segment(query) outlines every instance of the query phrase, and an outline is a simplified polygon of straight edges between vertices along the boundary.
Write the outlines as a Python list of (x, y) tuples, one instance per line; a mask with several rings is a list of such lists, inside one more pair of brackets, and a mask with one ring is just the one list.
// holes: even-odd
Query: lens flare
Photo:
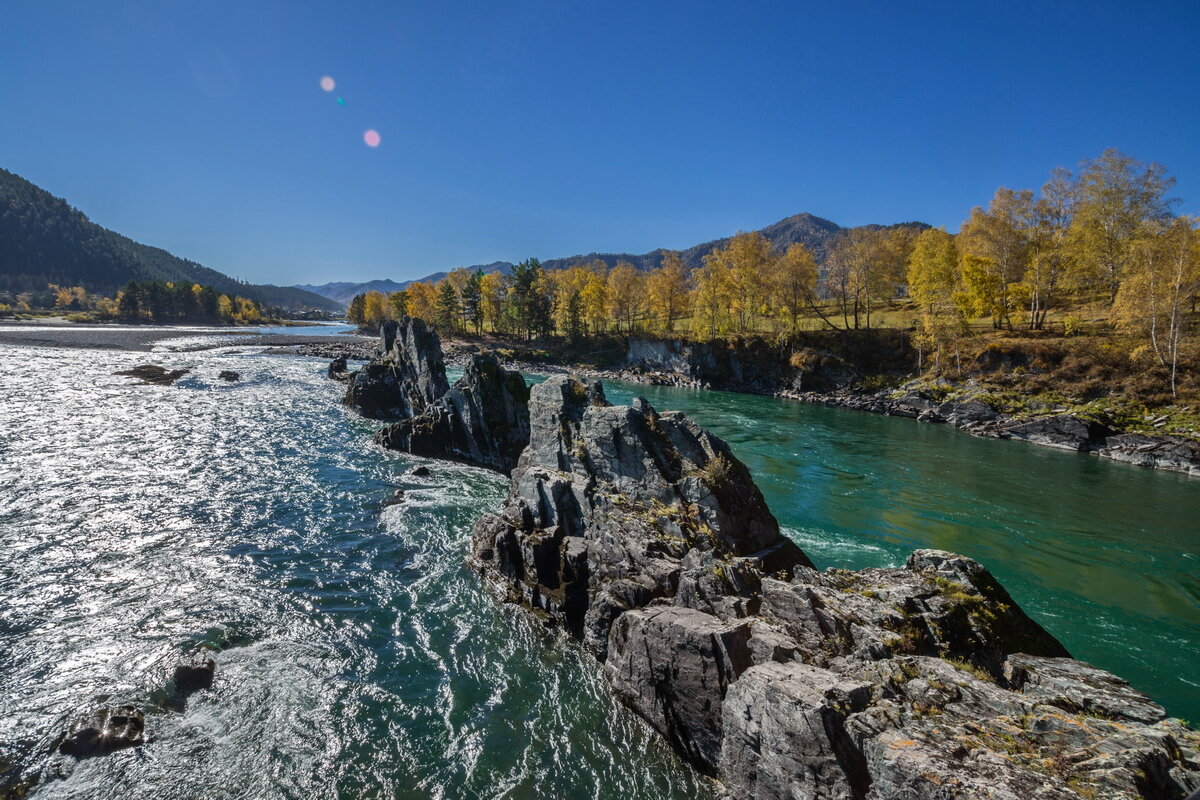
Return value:
[(335, 87), (335, 82), (333, 78), (329, 76), (323, 76), (320, 80), (320, 85), (323, 90), (330, 93)]
[(340, 97), (337, 98), (337, 103), (342, 106), (345, 106), (346, 104), (344, 99)]
[(363, 137), (364, 141), (368, 146), (373, 148), (378, 147), (381, 141), (381, 137), (377, 131), (372, 129), (366, 131)]

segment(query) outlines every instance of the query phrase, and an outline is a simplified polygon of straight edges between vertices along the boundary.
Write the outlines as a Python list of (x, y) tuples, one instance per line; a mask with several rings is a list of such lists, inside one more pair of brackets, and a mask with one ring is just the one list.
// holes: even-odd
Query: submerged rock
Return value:
[(143, 364), (130, 369), (116, 372), (116, 375), (138, 378), (143, 384), (156, 385), (169, 385), (190, 372), (190, 369), (178, 369), (169, 371), (160, 365), (148, 364)]
[(350, 380), (351, 374), (348, 369), (347, 359), (343, 356), (339, 356), (331, 361), (327, 370), (327, 377), (331, 379), (343, 382)]
[(192, 653), (173, 668), (173, 681), (176, 692), (180, 697), (185, 698), (199, 691), (211, 688), (215, 674), (215, 660), (204, 653)]
[(376, 442), (386, 447), (428, 457), (449, 459), (499, 471), (508, 474), (512, 471), (529, 440), (529, 391), (521, 373), (503, 369), (494, 355), (471, 355), (462, 377), (446, 394), (420, 414), (377, 432)]
[(401, 322), (389, 320), (381, 324), (380, 345), (381, 355), (350, 376), (344, 402), (368, 417), (407, 419), (421, 414), (449, 390), (438, 334), (418, 318), (407, 317)]
[(409, 474), (416, 477), (427, 477), (431, 475), (430, 469), (427, 466), (419, 465), (410, 470)]
[[(601, 662), (611, 688), (696, 768), (723, 781), (731, 797), (939, 800), (985, 797), (1025, 800), (1060, 798), (1183, 798), (1200, 788), (1200, 737), (1116, 676), (1074, 660), (1057, 640), (1023, 612), (993, 576), (976, 561), (940, 550), (918, 550), (902, 568), (817, 571), (797, 546), (783, 536), (747, 470), (723, 442), (679, 414), (659, 413), (641, 398), (628, 407), (609, 406), (599, 385), (559, 376), (531, 390), (530, 441), (514, 471), (502, 509), (482, 517), (473, 529), (471, 562), (504, 596), (579, 639)], [(969, 407), (946, 409), (955, 418), (979, 420), (987, 414)]]
[(58, 747), (61, 752), (79, 759), (106, 755), (117, 750), (138, 746), (144, 743), (144, 713), (130, 704), (122, 706), (100, 708), (87, 717), (76, 722), (70, 729)]

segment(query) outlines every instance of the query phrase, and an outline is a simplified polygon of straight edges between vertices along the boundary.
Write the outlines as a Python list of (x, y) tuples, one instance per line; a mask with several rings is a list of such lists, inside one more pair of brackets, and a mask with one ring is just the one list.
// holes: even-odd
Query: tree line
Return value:
[(45, 291), (14, 294), (0, 294), (0, 313), (51, 309), (92, 319), (158, 323), (177, 322), (244, 324), (260, 322), (267, 318), (261, 303), (254, 299), (221, 293), (212, 287), (183, 282), (149, 281), (130, 281), (113, 297), (90, 293), (82, 286), (62, 286), (50, 284)]
[(610, 268), (603, 262), (546, 271), (535, 258), (519, 263), (509, 275), (456, 270), (438, 284), (417, 282), (390, 296), (373, 291), (352, 300), (349, 319), (366, 327), (408, 314), (431, 322), (444, 332), (488, 331), (532, 338), (556, 334), (574, 341), (609, 333), (657, 332), (703, 338), (732, 335), (792, 335), (805, 328), (855, 329), (882, 326), (911, 328), (922, 366), (944, 369), (956, 358), (962, 338), (975, 328), (1046, 330), (1054, 314), (1065, 335), (1078, 331), (1081, 321), (1063, 311), (1095, 306), (1111, 327), (1144, 337), (1153, 357), (1175, 372), (1200, 290), (1200, 241), (1197, 218), (1174, 216), (1169, 193), (1175, 182), (1160, 164), (1143, 162), (1110, 149), (1073, 172), (1057, 167), (1039, 192), (998, 188), (988, 205), (971, 209), (957, 234), (917, 225), (867, 226), (846, 231), (835, 240), (821, 265), (801, 242), (779, 249), (759, 233), (740, 233), (704, 257), (701, 267), (689, 271), (678, 252), (666, 252), (659, 267), (645, 272), (624, 261)]

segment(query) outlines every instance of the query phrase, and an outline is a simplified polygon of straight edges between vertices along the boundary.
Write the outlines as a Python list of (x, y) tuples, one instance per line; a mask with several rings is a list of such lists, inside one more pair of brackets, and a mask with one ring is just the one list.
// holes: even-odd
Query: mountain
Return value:
[[(386, 279), (362, 283), (344, 282), (333, 282), (320, 285), (302, 284), (295, 287), (347, 305), (354, 296), (371, 291), (378, 291), (384, 293), (392, 293), (406, 288), (417, 280), (398, 282)], [(468, 267), (472, 271), (481, 270), (485, 273), (498, 271), (504, 274), (510, 273), (513, 266), (510, 262), (498, 261), (490, 264)], [(447, 277), (448, 272), (438, 272), (420, 279), (421, 282), (439, 282)]]
[[(836, 239), (853, 228), (844, 228), (829, 220), (805, 212), (778, 221), (758, 231), (780, 251), (795, 243), (803, 243), (813, 254), (818, 264), (823, 263)], [(563, 269), (600, 260), (610, 267), (623, 260), (644, 271), (659, 267), (667, 250), (660, 248), (643, 254), (617, 253), (593, 253), (541, 261), (542, 266), (547, 269)], [(347, 302), (356, 295), (372, 289), (380, 291), (397, 291), (417, 281), (394, 282), (385, 280), (359, 284), (334, 283), (317, 286), (304, 285), (300, 288)], [(681, 251), (686, 266), (691, 270), (702, 266), (704, 256), (729, 243), (731, 236), (698, 244)], [(473, 271), (510, 273), (513, 266), (510, 262), (498, 261), (491, 264), (466, 267)], [(905, 222), (887, 226), (872, 224), (859, 227), (870, 229), (911, 227), (922, 229), (930, 226), (919, 222)], [(445, 278), (448, 273), (438, 272), (417, 280), (435, 283)], [(385, 290), (383, 284), (393, 287)]]
[(130, 281), (185, 281), (210, 286), (222, 293), (257, 299), (265, 305), (297, 311), (315, 309), (333, 312), (344, 311), (343, 304), (298, 288), (248, 284), (157, 247), (146, 245), (97, 225), (63, 199), (6, 170), (0, 168), (0, 291), (40, 291), (50, 284), (82, 286), (92, 292), (111, 294)]

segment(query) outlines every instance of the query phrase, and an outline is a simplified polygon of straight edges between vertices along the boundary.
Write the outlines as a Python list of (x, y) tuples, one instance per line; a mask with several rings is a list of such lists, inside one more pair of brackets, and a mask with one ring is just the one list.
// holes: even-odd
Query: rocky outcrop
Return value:
[(380, 355), (350, 377), (344, 402), (367, 417), (405, 419), (419, 415), (449, 390), (438, 334), (421, 319), (408, 317), (401, 322), (387, 320), (380, 327)]
[(1151, 436), (1140, 434), (1116, 434), (1106, 437), (1097, 449), (1098, 454), (1104, 457), (1140, 466), (1182, 472), (1200, 476), (1200, 442), (1178, 436)]
[(463, 377), (439, 399), (418, 415), (377, 432), (376, 442), (391, 449), (406, 451), (417, 455), (458, 461), (508, 474), (515, 468), (518, 458), (529, 441), (529, 391), (521, 373), (503, 369), (494, 355), (476, 353), (468, 362)]
[[(733, 456), (726, 444), (678, 413), (659, 414), (642, 399), (629, 408), (609, 405), (599, 384), (556, 375), (533, 389), (530, 401), (530, 441), (513, 474), (512, 488), (501, 511), (481, 517), (473, 532), (474, 563), (511, 596), (583, 640), (589, 649), (602, 658), (608, 650), (609, 627), (624, 611), (645, 606), (657, 598), (673, 598), (682, 584), (691, 587), (685, 596), (702, 605), (716, 578), (705, 571), (738, 570), (741, 561), (753, 561), (767, 571), (788, 573), (808, 560), (781, 532), (744, 465)], [(704, 553), (721, 562), (704, 561)]]
[(779, 528), (746, 470), (724, 443), (679, 414), (658, 412), (642, 399), (625, 408), (608, 405), (600, 385), (557, 376), (534, 388), (530, 400), (530, 442), (519, 461), (503, 508), (478, 520), (473, 532), (471, 562), (502, 595), (578, 639), (599, 659), (614, 693), (650, 723), (691, 765), (723, 781), (731, 797), (941, 800), (948, 798), (1181, 798), (1200, 788), (1200, 737), (1115, 676), (1071, 659), (1061, 644), (1024, 613), (989, 572), (973, 560), (936, 550), (917, 550), (902, 568), (818, 571)]
[(340, 356), (331, 360), (327, 370), (327, 377), (333, 380), (344, 382), (349, 381), (352, 375), (348, 368), (347, 358)]
[(144, 713), (133, 705), (101, 708), (74, 724), (60, 743), (58, 749), (63, 753), (80, 759), (105, 755), (121, 749), (138, 746), (144, 743)]
[(137, 378), (144, 384), (151, 385), (170, 385), (180, 378), (189, 373), (189, 368), (169, 370), (159, 365), (149, 364), (143, 364), (127, 370), (119, 371), (113, 374)]

